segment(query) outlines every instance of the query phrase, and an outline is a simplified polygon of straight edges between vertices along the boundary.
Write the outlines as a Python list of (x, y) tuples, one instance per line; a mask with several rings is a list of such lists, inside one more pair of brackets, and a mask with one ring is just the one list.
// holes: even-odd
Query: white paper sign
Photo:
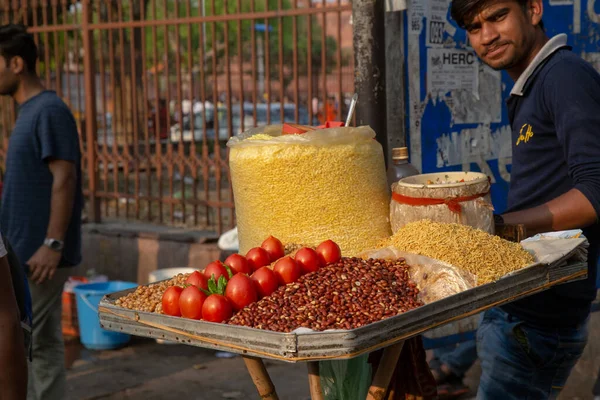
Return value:
[(385, 0), (385, 11), (387, 12), (391, 12), (402, 11), (407, 9), (407, 0)]
[(470, 51), (459, 49), (429, 48), (427, 55), (427, 91), (430, 93), (444, 93), (453, 90), (465, 90), (473, 93), (477, 93), (477, 85), (479, 66), (477, 59), (474, 53)]
[(447, 19), (447, 15), (449, 7), (449, 0), (429, 0), (429, 5), (426, 26), (426, 45), (430, 47), (438, 47), (443, 45), (444, 37), (444, 32), (446, 29)]
[(427, 4), (428, 0), (411, 0), (408, 9), (408, 21), (409, 27), (408, 31), (410, 35), (411, 34), (420, 35), (422, 31), (423, 27), (423, 21), (426, 15)]

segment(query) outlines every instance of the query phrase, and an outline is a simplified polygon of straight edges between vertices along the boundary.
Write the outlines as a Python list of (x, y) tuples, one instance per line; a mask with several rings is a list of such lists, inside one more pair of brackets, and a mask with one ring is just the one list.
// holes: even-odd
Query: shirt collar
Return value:
[(567, 45), (567, 34), (558, 34), (549, 40), (538, 53), (522, 74), (520, 76), (516, 82), (511, 92), (511, 95), (523, 96), (526, 84), (531, 76), (532, 76), (538, 67), (540, 65), (557, 50)]

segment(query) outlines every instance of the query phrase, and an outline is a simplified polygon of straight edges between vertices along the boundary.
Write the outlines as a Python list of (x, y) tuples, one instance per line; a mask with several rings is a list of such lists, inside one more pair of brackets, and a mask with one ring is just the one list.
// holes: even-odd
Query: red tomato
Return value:
[(233, 312), (231, 304), (227, 298), (221, 295), (217, 294), (212, 294), (205, 300), (202, 309), (202, 318), (207, 321), (212, 322), (217, 322), (219, 323), (227, 320), (232, 317)]
[(224, 264), (230, 267), (234, 275), (240, 273), (251, 274), (253, 270), (252, 269), (247, 259), (239, 254), (232, 254), (225, 260)]
[(181, 312), (181, 316), (187, 318), (198, 320), (202, 318), (202, 308), (203, 304), (207, 297), (198, 287), (194, 286), (189, 286), (182, 291), (179, 300), (179, 307)]
[(215, 281), (218, 281), (219, 277), (224, 276), (227, 280), (229, 277), (227, 271), (225, 267), (222, 262), (217, 260), (208, 264), (204, 271), (204, 276), (208, 279), (210, 279), (213, 274), (215, 277)]
[(172, 286), (167, 289), (164, 293), (162, 299), (162, 305), (163, 311), (166, 315), (175, 316), (181, 316), (179, 304), (179, 299), (182, 292), (183, 288), (176, 286)]
[(337, 263), (341, 258), (341, 252), (340, 248), (336, 243), (331, 240), (328, 240), (323, 242), (317, 247), (316, 251), (324, 265), (327, 265), (333, 263)]
[(185, 283), (188, 284), (207, 290), (208, 290), (208, 278), (198, 271), (194, 271), (186, 280)]
[(283, 285), (294, 282), (301, 276), (301, 269), (299, 265), (290, 256), (286, 256), (278, 261), (274, 266), (273, 271), (277, 277), (281, 285)]
[(257, 291), (252, 280), (245, 274), (239, 273), (232, 277), (227, 284), (225, 291), (225, 296), (231, 304), (234, 311), (240, 310), (252, 303), (256, 302), (258, 299)]
[(285, 252), (284, 247), (281, 241), (276, 238), (272, 236), (270, 236), (261, 244), (261, 248), (265, 249), (269, 255), (271, 263), (273, 262), (285, 256)]
[(250, 266), (254, 272), (261, 267), (265, 266), (270, 264), (270, 257), (268, 252), (264, 249), (260, 247), (256, 247), (249, 250), (247, 254), (246, 253), (246, 258), (250, 265)]
[(294, 258), (299, 265), (302, 271), (302, 274), (304, 274), (316, 271), (322, 266), (322, 262), (319, 256), (316, 251), (310, 248), (305, 247), (298, 250)]
[(258, 295), (260, 298), (271, 295), (279, 286), (278, 278), (275, 274), (270, 268), (266, 267), (261, 267), (256, 271), (252, 274), (251, 278), (255, 285)]

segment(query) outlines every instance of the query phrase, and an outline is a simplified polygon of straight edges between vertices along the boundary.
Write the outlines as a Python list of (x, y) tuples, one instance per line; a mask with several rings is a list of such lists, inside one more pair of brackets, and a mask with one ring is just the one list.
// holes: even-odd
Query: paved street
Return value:
[[(108, 399), (148, 400), (169, 399), (201, 400), (230, 399), (258, 399), (257, 393), (240, 357), (228, 359), (217, 358), (215, 352), (199, 348), (181, 345), (162, 345), (148, 339), (134, 338), (127, 347), (114, 351), (92, 352), (82, 349), (80, 345), (69, 345), (70, 354), (79, 357), (73, 363), (68, 375), (69, 399), (75, 400)], [(592, 398), (591, 391), (597, 371), (600, 367), (600, 313), (595, 313), (590, 328), (590, 340), (585, 353), (570, 379), (560, 400), (587, 400)], [(305, 364), (288, 364), (267, 361), (267, 367), (273, 379), (281, 400), (305, 400), (309, 398), (307, 377)], [(474, 389), (478, 384), (479, 367), (477, 363), (468, 374), (468, 383)]]
[[(146, 339), (135, 339), (128, 347), (115, 351), (91, 352), (81, 348), (80, 359), (75, 361), (68, 374), (69, 400), (116, 399), (146, 400), (173, 399), (200, 400), (229, 399), (251, 399), (258, 398), (257, 392), (241, 358), (237, 357), (230, 359), (217, 358), (214, 351), (183, 345), (162, 345)], [(305, 364), (285, 364), (268, 361), (267, 367), (277, 388), (281, 400), (309, 399)], [(71, 346), (70, 351), (76, 350)]]

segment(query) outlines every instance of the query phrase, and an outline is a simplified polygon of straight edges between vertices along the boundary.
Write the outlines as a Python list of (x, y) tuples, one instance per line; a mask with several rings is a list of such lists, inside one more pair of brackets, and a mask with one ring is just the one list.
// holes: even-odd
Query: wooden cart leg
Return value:
[(262, 359), (251, 357), (243, 357), (246, 366), (259, 393), (261, 399), (268, 400), (279, 400), (276, 390), (266, 369)]
[(319, 362), (308, 362), (308, 367), (309, 381), (311, 400), (324, 400), (323, 392), (321, 385), (319, 369)]
[(393, 374), (396, 368), (404, 343), (404, 341), (402, 341), (385, 349), (375, 375), (371, 386), (368, 391), (367, 400), (382, 400), (386, 394)]

